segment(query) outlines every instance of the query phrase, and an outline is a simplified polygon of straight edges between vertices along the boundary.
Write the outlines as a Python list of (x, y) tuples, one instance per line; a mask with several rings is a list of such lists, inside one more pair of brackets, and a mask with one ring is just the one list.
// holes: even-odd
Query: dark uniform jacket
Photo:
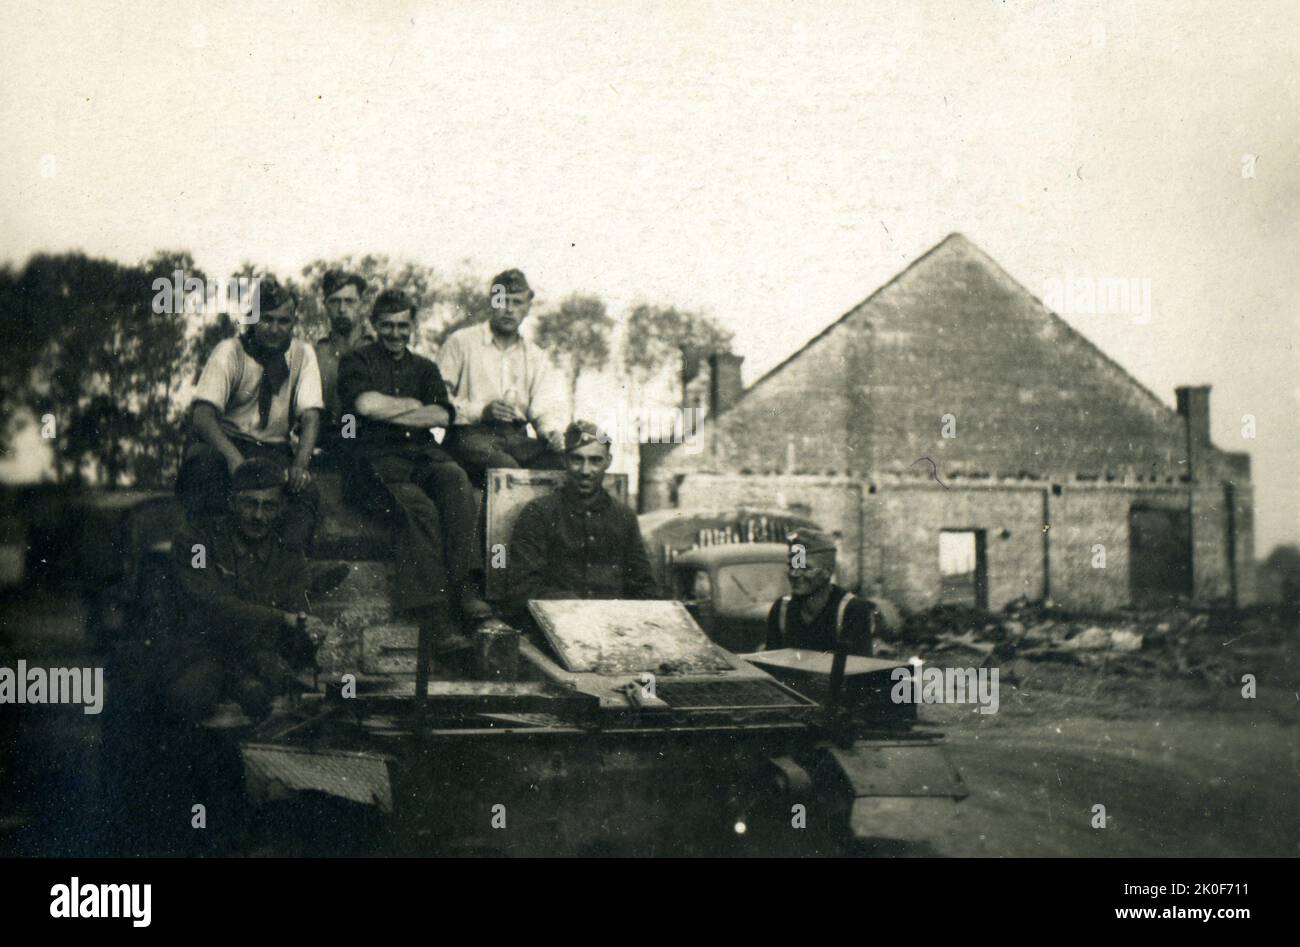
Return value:
[(450, 424), (454, 421), (455, 411), (449, 392), (435, 363), (409, 350), (400, 360), (394, 360), (378, 340), (344, 355), (339, 367), (338, 394), (342, 412), (354, 414), (356, 421), (356, 446), (367, 456), (425, 450), (441, 451), (430, 431), (361, 417), (355, 409), (356, 397), (367, 391), (374, 391), (388, 396), (418, 399), (422, 404), (441, 406), (447, 410)]
[[(308, 611), (309, 568), (302, 551), (289, 548), (274, 533), (258, 544), (248, 544), (239, 534), (232, 517), (224, 517), (205, 530), (185, 529), (173, 542), (173, 567), (186, 611), (179, 648), (212, 649), (236, 665), (255, 652), (276, 651), (298, 664), (309, 645), (284, 626), (283, 613)], [(195, 545), (204, 546), (204, 560), (196, 560)], [(205, 562), (201, 569), (194, 566), (195, 561)]]
[[(837, 620), (840, 604), (847, 592), (832, 583), (830, 594), (824, 607), (810, 622), (804, 623), (799, 602), (791, 597), (786, 608), (785, 630), (782, 634), (780, 620), (784, 599), (778, 599), (768, 614), (767, 649), (794, 648), (817, 651), (831, 651), (835, 649)], [(855, 596), (844, 609), (843, 634), (848, 644), (849, 653), (868, 657), (872, 655), (871, 620), (874, 607), (869, 603)]]
[(661, 597), (652, 575), (635, 513), (602, 490), (590, 501), (584, 501), (568, 484), (526, 505), (515, 522), (507, 552), (512, 602), (521, 607), (529, 599), (649, 599)]

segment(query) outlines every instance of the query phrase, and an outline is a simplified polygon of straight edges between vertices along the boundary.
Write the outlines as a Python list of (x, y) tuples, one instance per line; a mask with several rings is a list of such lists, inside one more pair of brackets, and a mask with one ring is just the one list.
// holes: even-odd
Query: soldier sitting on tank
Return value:
[(802, 529), (788, 536), (791, 595), (783, 596), (773, 604), (768, 617), (767, 649), (794, 648), (824, 652), (836, 650), (843, 643), (848, 653), (864, 656), (872, 655), (871, 622), (874, 606), (835, 584), (836, 548), (833, 539), (816, 530)]
[(340, 578), (332, 573), (313, 582), (302, 548), (286, 542), (275, 527), (286, 503), (284, 469), (273, 461), (255, 457), (235, 468), (228, 512), (200, 527), (188, 526), (173, 543), (173, 566), (185, 614), (162, 662), (162, 691), (168, 712), (191, 722), (204, 722), (223, 704), (234, 702), (253, 721), (270, 715), (273, 699), (293, 688), (295, 672), (311, 666), (323, 624), (307, 615), (309, 590), (319, 592)]
[(394, 610), (420, 623), (438, 651), (451, 650), (460, 641), (454, 608), (464, 628), (492, 617), (491, 609), (479, 594), (482, 576), (475, 498), (466, 473), (435, 439), (431, 429), (447, 427), (455, 421), (455, 408), (437, 365), (409, 348), (416, 329), (417, 305), (404, 292), (389, 289), (378, 295), (370, 317), (379, 338), (344, 355), (339, 368), (339, 397), (343, 410), (355, 414), (356, 428), (353, 496), (364, 499), (369, 511), (383, 515), (391, 525), (396, 552), (392, 596)]
[[(282, 467), (286, 484), (285, 511), (278, 530), (285, 541), (309, 551), (320, 514), (320, 495), (308, 469), (318, 437), (322, 399), (320, 375), (314, 348), (292, 335), (298, 319), (296, 296), (268, 277), (257, 284), (259, 312), (239, 337), (219, 342), (203, 368), (193, 398), (190, 426), (176, 487), (190, 524), (201, 529), (208, 519), (220, 519), (225, 513), (232, 474), (241, 463), (252, 458), (263, 458)], [(297, 446), (291, 445), (291, 431), (296, 423), (301, 428)]]
[(612, 458), (609, 437), (590, 422), (577, 421), (569, 425), (564, 435), (565, 482), (558, 489), (525, 505), (514, 525), (507, 550), (511, 604), (518, 615), (530, 599), (650, 599), (662, 597), (653, 578), (635, 513), (609, 495), (602, 484)]

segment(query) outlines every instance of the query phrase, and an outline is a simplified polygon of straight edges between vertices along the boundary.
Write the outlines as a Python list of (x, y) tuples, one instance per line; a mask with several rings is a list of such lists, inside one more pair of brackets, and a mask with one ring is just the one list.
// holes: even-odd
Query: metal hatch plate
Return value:
[(564, 667), (570, 671), (603, 674), (632, 674), (647, 671), (657, 674), (703, 674), (732, 671), (735, 667), (725, 652), (712, 643), (680, 602), (665, 601), (621, 600), (530, 600), (529, 608)]

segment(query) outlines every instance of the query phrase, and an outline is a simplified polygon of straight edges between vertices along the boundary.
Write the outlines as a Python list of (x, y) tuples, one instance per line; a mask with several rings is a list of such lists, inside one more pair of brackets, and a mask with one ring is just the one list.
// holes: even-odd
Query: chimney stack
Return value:
[(709, 357), (710, 377), (709, 400), (709, 415), (715, 418), (728, 409), (738, 400), (743, 391), (741, 376), (741, 366), (745, 358), (729, 353), (712, 353)]
[(1188, 467), (1188, 474), (1194, 479), (1201, 475), (1201, 459), (1211, 446), (1210, 433), (1210, 396), (1211, 386), (1183, 386), (1176, 388), (1177, 411), (1184, 418)]

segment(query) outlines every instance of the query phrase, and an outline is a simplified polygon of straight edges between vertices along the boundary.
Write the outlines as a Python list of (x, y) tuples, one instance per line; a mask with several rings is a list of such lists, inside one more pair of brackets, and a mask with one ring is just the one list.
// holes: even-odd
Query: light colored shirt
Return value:
[(454, 425), (481, 424), (487, 405), (496, 399), (511, 403), (522, 413), (543, 438), (562, 434), (566, 422), (563, 397), (557, 374), (551, 367), (546, 353), (533, 343), (520, 336), (504, 349), (497, 344), (488, 322), (455, 331), (444, 343), (438, 353), (437, 364), (450, 392), (456, 411)]
[(203, 368), (192, 403), (203, 401), (212, 404), (217, 410), (221, 426), (226, 432), (265, 443), (288, 443), (292, 425), (306, 410), (323, 409), (320, 373), (313, 348), (299, 339), (293, 339), (285, 356), (290, 368), (289, 380), (273, 398), (266, 428), (259, 429), (258, 395), (263, 372), (261, 366), (244, 351), (238, 338), (230, 338), (219, 343)]

